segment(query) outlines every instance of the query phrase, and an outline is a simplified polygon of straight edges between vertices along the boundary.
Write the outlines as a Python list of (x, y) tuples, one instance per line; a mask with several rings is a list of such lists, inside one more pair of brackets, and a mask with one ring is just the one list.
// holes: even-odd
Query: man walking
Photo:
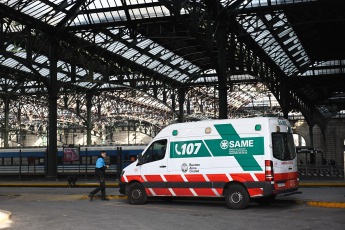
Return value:
[(100, 185), (89, 194), (90, 201), (94, 200), (93, 199), (93, 196), (100, 191), (101, 191), (101, 199), (104, 200), (108, 201), (109, 199), (106, 198), (105, 187), (105, 169), (109, 168), (109, 165), (105, 165), (105, 164), (104, 160), (106, 156), (106, 152), (102, 150), (96, 162), (95, 173), (98, 178), (100, 182)]

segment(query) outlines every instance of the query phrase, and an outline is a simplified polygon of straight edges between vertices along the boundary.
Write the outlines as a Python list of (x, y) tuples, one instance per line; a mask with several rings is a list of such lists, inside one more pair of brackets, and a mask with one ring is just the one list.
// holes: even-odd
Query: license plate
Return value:
[(277, 185), (279, 188), (284, 187), (285, 187), (285, 183), (278, 183)]

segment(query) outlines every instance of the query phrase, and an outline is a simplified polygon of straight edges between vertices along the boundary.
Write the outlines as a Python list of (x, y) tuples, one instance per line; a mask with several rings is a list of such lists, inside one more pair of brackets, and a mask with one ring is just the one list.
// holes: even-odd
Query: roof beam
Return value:
[(66, 27), (68, 21), (73, 20), (78, 14), (82, 5), (89, 0), (78, 0), (74, 5), (68, 12), (64, 18), (56, 25), (57, 28), (61, 28)]

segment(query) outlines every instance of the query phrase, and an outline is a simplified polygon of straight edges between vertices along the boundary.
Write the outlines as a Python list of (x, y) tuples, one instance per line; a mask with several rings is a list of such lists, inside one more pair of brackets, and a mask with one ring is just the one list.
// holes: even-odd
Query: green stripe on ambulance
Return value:
[(203, 157), (216, 157), (233, 156), (239, 164), (242, 167), (243, 171), (263, 171), (263, 170), (255, 159), (253, 155), (264, 155), (264, 137), (249, 137), (241, 138), (235, 130), (231, 124), (224, 124), (220, 125), (214, 125), (217, 131), (221, 137), (221, 139), (213, 139), (205, 140), (185, 141), (171, 142), (170, 149), (170, 158), (180, 158)]

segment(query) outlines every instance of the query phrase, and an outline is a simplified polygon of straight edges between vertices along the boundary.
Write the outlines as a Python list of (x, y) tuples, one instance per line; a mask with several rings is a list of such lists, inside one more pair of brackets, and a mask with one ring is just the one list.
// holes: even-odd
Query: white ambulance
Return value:
[(290, 194), (297, 193), (298, 187), (298, 177), (297, 160), (291, 127), (288, 120), (276, 117), (260, 117), (253, 118), (218, 120), (174, 124), (165, 128), (159, 133), (142, 153), (138, 155), (138, 159), (123, 170), (121, 174), (120, 192), (127, 195), (130, 203), (135, 204), (144, 204), (149, 196), (180, 197), (224, 197), (228, 208), (241, 209), (247, 207), (250, 198), (256, 198), (260, 202), (267, 202), (275, 198), (277, 194)]

